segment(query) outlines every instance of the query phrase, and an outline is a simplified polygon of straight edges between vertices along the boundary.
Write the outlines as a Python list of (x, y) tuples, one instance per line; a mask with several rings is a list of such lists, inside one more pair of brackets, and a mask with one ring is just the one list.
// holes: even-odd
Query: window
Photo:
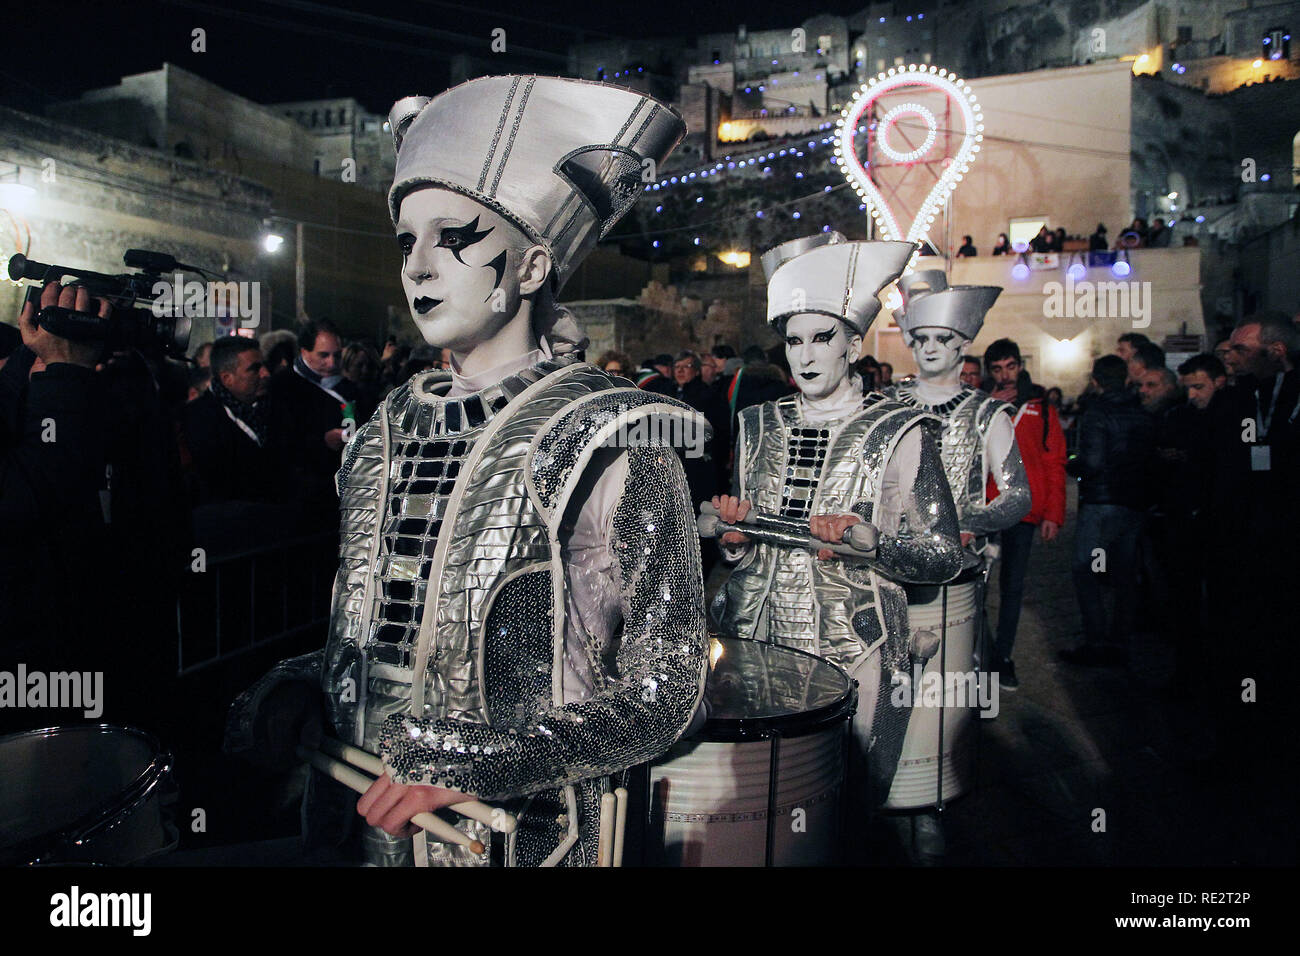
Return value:
[(1192, 40), (1192, 26), (1177, 26), (1177, 44), (1184, 44)]
[(320, 158), (314, 159), (313, 169), (314, 175), (320, 176), (321, 172), (321, 167), (322, 163)]
[(1267, 30), (1262, 40), (1262, 51), (1264, 59), (1273, 60), (1282, 60), (1289, 59), (1289, 51), (1290, 35), (1289, 30), (1283, 27), (1274, 27)]

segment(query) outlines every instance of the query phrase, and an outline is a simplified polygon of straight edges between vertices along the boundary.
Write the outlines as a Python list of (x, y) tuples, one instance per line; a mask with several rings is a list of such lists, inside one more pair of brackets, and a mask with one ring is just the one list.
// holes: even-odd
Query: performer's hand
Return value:
[[(65, 363), (94, 368), (96, 358), (102, 349), (102, 343), (74, 341), (54, 335), (38, 324), (39, 311), (35, 305), (25, 300), (19, 319), (19, 327), (23, 341), (35, 354), (37, 360), (32, 369), (33, 373), (55, 363)], [(93, 311), (101, 317), (108, 317), (112, 308), (105, 298), (92, 299), (86, 287), (73, 285), (63, 286), (57, 282), (49, 282), (43, 287), (40, 300), (40, 310), (54, 306), (80, 312)]]
[(963, 548), (968, 546), (974, 541), (975, 536), (972, 532), (960, 532), (960, 541)]
[(345, 445), (344, 432), (343, 428), (336, 428), (328, 431), (324, 434), (324, 441), (328, 448), (333, 451), (341, 451)]
[(410, 837), (419, 831), (420, 827), (410, 822), (413, 817), (422, 812), (429, 812), (471, 799), (469, 795), (461, 792), (423, 785), (405, 785), (395, 783), (387, 773), (376, 780), (357, 802), (357, 811), (370, 825), (378, 827), (393, 836)]
[[(812, 536), (820, 540), (832, 543), (840, 543), (845, 532), (848, 528), (862, 520), (859, 516), (852, 514), (840, 514), (838, 515), (815, 515), (810, 517), (810, 529)], [(830, 560), (836, 556), (834, 552), (829, 549), (821, 549), (816, 556), (821, 560)]]
[(1045, 520), (1040, 524), (1040, 534), (1042, 541), (1049, 542), (1055, 539), (1059, 532), (1060, 526), (1053, 522)]
[[(727, 524), (739, 524), (746, 516), (752, 507), (751, 502), (732, 496), (714, 496), (712, 502), (722, 521)], [(748, 543), (749, 537), (739, 532), (727, 532), (718, 540), (725, 545), (734, 545)]]

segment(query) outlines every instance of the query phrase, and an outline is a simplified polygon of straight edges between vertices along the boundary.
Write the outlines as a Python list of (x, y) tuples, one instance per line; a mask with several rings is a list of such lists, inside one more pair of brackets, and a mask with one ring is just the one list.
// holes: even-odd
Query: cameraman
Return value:
[[(37, 324), (38, 308), (26, 301), (18, 321), (23, 342), (0, 370), (0, 661), (27, 664), (29, 669), (97, 669), (98, 653), (88, 643), (93, 615), (105, 598), (105, 518), (101, 508), (101, 491), (106, 491), (107, 431), (105, 394), (94, 368), (101, 349), (100, 343), (76, 342), (53, 335)], [(41, 308), (55, 306), (86, 313), (93, 305), (86, 289), (50, 283), (41, 292)], [(0, 712), (0, 723), (23, 714), (27, 720), (43, 720), (39, 712)], [(101, 318), (109, 315), (107, 302), (96, 300), (94, 306)]]

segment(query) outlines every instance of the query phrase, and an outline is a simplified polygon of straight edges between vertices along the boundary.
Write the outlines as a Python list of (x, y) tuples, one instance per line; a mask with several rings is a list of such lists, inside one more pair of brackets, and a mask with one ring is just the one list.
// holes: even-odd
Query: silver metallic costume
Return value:
[[(571, 355), (551, 355), (544, 340), (537, 361), (474, 393), (447, 398), (447, 374), (426, 373), (395, 389), (350, 444), (337, 478), (342, 513), (341, 550), (326, 649), (282, 664), (235, 702), (228, 734), (229, 750), (249, 748), (259, 704), (283, 679), (319, 680), (337, 736), (380, 755), (394, 782), (457, 789), (517, 813), (520, 826), (501, 851), (510, 865), (594, 865), (600, 797), (624, 771), (665, 751), (687, 728), (703, 693), (707, 642), (698, 541), (681, 461), (666, 441), (707, 433), (703, 417), (682, 403), (630, 387)], [(641, 160), (662, 161), (685, 129), (676, 114), (646, 96), (613, 87), (547, 77), (489, 77), (459, 86), (434, 100), (403, 100), (391, 120), (400, 155), (392, 209), (397, 218), (403, 190), (431, 184), (465, 194), (502, 213), (553, 254), (558, 286), (639, 195)], [(390, 865), (415, 863), (481, 865), (490, 861), (458, 846), (395, 838), (365, 827), (366, 858)], [(356, 822), (355, 796), (312, 774), (307, 807), (309, 839), (338, 843)], [(487, 845), (492, 838), (485, 826), (465, 819), (456, 825)], [(633, 448), (625, 437), (657, 419)]]
[[(983, 553), (989, 535), (1018, 523), (1030, 510), (1030, 493), (1026, 474), (1013, 434), (1008, 450), (995, 462), (989, 446), (989, 433), (999, 415), (1006, 415), (1004, 430), (1014, 418), (1015, 407), (975, 388), (961, 386), (945, 401), (929, 405), (919, 397), (916, 380), (889, 387), (885, 394), (899, 402), (938, 417), (942, 422), (940, 449), (944, 469), (958, 512), (960, 530), (975, 535), (968, 552), (973, 556)], [(943, 271), (925, 270), (899, 280), (905, 307), (894, 315), (905, 335), (917, 328), (948, 328), (972, 342), (982, 326), (984, 317), (1001, 290), (997, 287), (948, 286)], [(992, 474), (1000, 494), (991, 502), (986, 501), (987, 478)], [(977, 563), (972, 556), (968, 564)]]
[[(873, 789), (880, 800), (887, 790), (907, 723), (907, 709), (890, 706), (888, 690), (895, 675), (908, 673), (911, 659), (903, 582), (939, 583), (956, 576), (962, 563), (956, 516), (931, 429), (937, 431), (938, 420), (872, 392), (863, 395), (861, 380), (853, 374), (855, 400), (840, 418), (807, 422), (807, 396), (792, 396), (742, 410), (735, 459), (735, 493), (759, 510), (805, 521), (813, 514), (855, 514), (879, 528), (881, 541), (872, 561), (820, 561), (810, 551), (756, 543), (723, 551), (730, 560), (741, 560), (713, 605), (712, 613), (723, 633), (776, 642), (824, 657), (875, 685), (864, 687), (860, 748), (872, 750)], [(911, 256), (910, 243), (843, 243), (833, 236), (818, 243), (813, 239), (787, 244), (763, 257), (769, 272), (769, 320), (778, 323), (794, 311), (835, 316), (862, 335), (879, 308), (878, 290), (896, 277)], [(886, 472), (894, 478), (897, 498), (885, 502)], [(911, 450), (905, 463), (895, 452), (906, 439)]]
[[(1014, 407), (980, 390), (965, 386), (950, 401), (930, 406), (917, 398), (915, 382), (906, 382), (886, 389), (886, 393), (898, 402), (933, 415), (942, 423), (939, 445), (943, 466), (958, 510), (959, 530), (976, 535), (969, 548), (976, 554), (983, 552), (989, 535), (1017, 523), (1029, 510), (1029, 488), (1018, 449), (1014, 444), (1002, 462), (994, 464), (988, 460), (988, 432), (998, 414), (1014, 415)], [(1005, 489), (991, 502), (986, 502), (987, 476), (994, 471), (997, 485)]]

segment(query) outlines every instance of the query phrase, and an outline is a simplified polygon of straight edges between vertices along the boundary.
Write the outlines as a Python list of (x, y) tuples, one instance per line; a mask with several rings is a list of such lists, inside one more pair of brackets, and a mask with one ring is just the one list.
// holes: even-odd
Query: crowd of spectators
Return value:
[[(18, 332), (0, 324), (0, 478), (6, 534), (0, 550), (0, 609), (18, 657), (55, 668), (88, 649), (148, 674), (148, 648), (166, 646), (174, 621), (176, 585), (196, 547), (217, 553), (338, 530), (338, 502), (334, 481), (346, 443), (391, 390), (422, 370), (451, 366), (446, 350), (347, 340), (330, 321), (316, 320), (254, 340), (233, 335), (199, 347), (188, 362), (59, 339), (36, 327), (28, 305)], [(1300, 485), (1300, 372), (1295, 371), (1300, 337), (1286, 316), (1263, 314), (1246, 319), (1216, 348), (1170, 369), (1163, 350), (1136, 332), (1121, 336), (1114, 353), (1094, 363), (1089, 388), (1071, 408), (1058, 390), (1033, 384), (1014, 341), (1000, 340), (964, 364), (961, 381), (1011, 403), (1034, 502), (1029, 517), (1002, 535), (1002, 603), (994, 642), (1006, 689), (1017, 685), (1012, 655), (1032, 541), (1054, 541), (1063, 527), (1066, 456), (1081, 489), (1072, 571), (1085, 627), (1081, 645), (1061, 652), (1067, 663), (1108, 666), (1124, 663), (1135, 630), (1151, 623), (1178, 647), (1177, 691), (1193, 693), (1214, 634), (1251, 622), (1249, 648), (1263, 660), (1276, 661), (1278, 622), (1269, 617), (1269, 602), (1240, 599), (1280, 591), (1287, 564), (1280, 545), (1299, 529), (1289, 492)], [(730, 490), (735, 418), (740, 409), (796, 392), (782, 349), (719, 345), (708, 351), (647, 356), (636, 366), (629, 355), (607, 351), (596, 364), (644, 389), (679, 399), (702, 413), (713, 431), (704, 453), (683, 460), (695, 502)], [(893, 384), (893, 367), (866, 355), (854, 365), (868, 390)], [(139, 634), (132, 648), (98, 646), (94, 634)], [(1212, 560), (1226, 541), (1259, 561)], [(71, 581), (85, 600), (65, 601)], [(706, 547), (706, 569), (718, 557)]]
[[(1137, 630), (1157, 632), (1175, 647), (1176, 667), (1170, 691), (1184, 697), (1207, 695), (1217, 706), (1224, 740), (1254, 733), (1240, 723), (1249, 715), (1269, 712), (1230, 706), (1241, 699), (1243, 675), (1284, 674), (1289, 668), (1285, 593), (1289, 547), (1300, 528), (1293, 497), (1300, 484), (1300, 333), (1291, 319), (1280, 313), (1262, 313), (1244, 318), (1214, 351), (1195, 355), (1171, 370), (1161, 349), (1136, 332), (1121, 337), (1115, 353), (1094, 362), (1090, 388), (1080, 400), (1078, 451), (1070, 466), (1080, 480), (1080, 506), (1072, 570), (1084, 623), (1084, 642), (1061, 654), (1070, 663), (1107, 666), (1126, 663)], [(1105, 612), (1102, 584), (1113, 585), (1114, 610)], [(1225, 668), (1222, 654), (1244, 664)]]
[[(1086, 250), (1090, 252), (1142, 248), (1168, 248), (1173, 230), (1163, 218), (1155, 217), (1149, 224), (1146, 218), (1136, 217), (1131, 224), (1120, 232), (1112, 245), (1105, 223), (1098, 223), (1096, 230), (1086, 238)], [(1012, 244), (1005, 233), (999, 233), (991, 251), (992, 256), (1016, 254), (1020, 252), (1053, 253), (1084, 250), (1084, 238), (1070, 235), (1063, 226), (1051, 231), (1045, 224), (1028, 242), (1018, 246)], [(954, 253), (955, 258), (969, 258), (979, 256), (971, 235), (963, 235), (961, 244)]]

